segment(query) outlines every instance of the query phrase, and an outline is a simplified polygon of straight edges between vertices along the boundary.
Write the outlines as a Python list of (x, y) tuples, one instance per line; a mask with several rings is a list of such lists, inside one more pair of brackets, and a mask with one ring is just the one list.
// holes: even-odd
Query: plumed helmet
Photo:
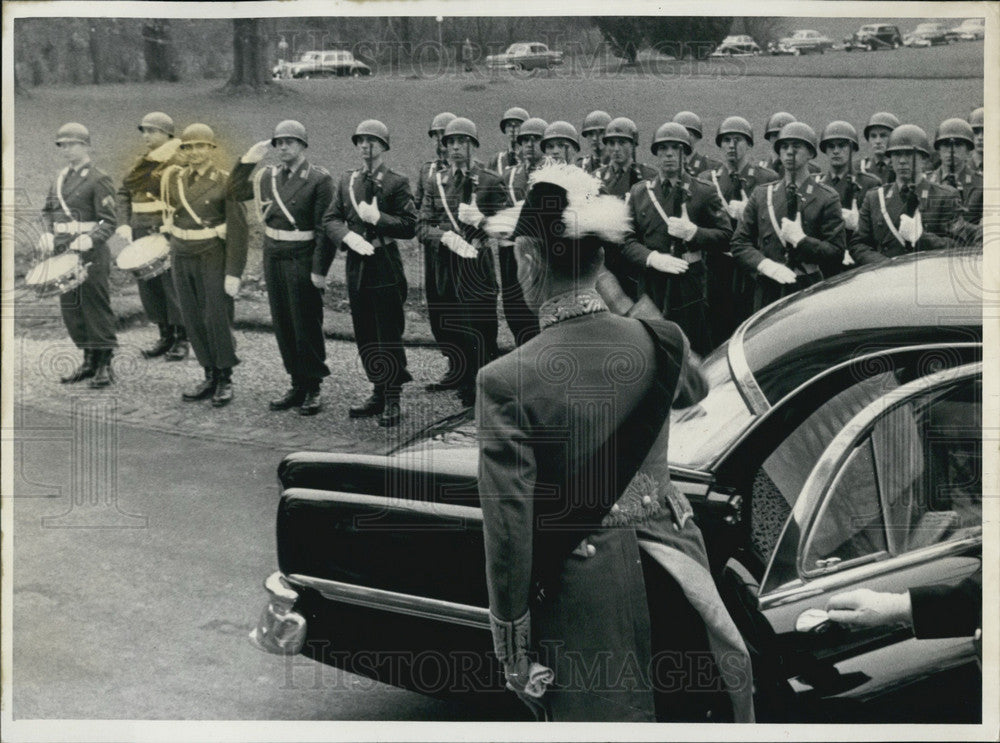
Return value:
[(500, 131), (505, 133), (507, 125), (511, 122), (523, 123), (525, 121), (530, 117), (529, 113), (524, 109), (519, 107), (512, 107), (505, 111), (500, 122)]
[(773, 136), (778, 135), (784, 126), (797, 120), (795, 116), (787, 112), (781, 111), (772, 114), (767, 121), (765, 129), (765, 139), (769, 139)]
[(982, 130), (984, 127), (984, 107), (980, 107), (975, 109), (969, 114), (968, 121), (974, 131), (977, 129)]
[(308, 147), (308, 142), (306, 130), (303, 124), (295, 120), (286, 120), (281, 122), (275, 127), (271, 142), (272, 146), (277, 146), (277, 140), (280, 138), (293, 138), (299, 140), (304, 145)]
[(689, 111), (680, 111), (673, 117), (672, 122), (683, 125), (692, 136), (700, 140), (703, 136), (703, 131), (702, 122), (699, 116), (693, 112)]
[(360, 136), (367, 135), (376, 138), (383, 144), (386, 150), (390, 150), (390, 142), (389, 131), (387, 127), (383, 122), (373, 119), (369, 119), (359, 123), (352, 137), (352, 143), (356, 145)]
[(580, 144), (579, 137), (575, 128), (572, 124), (566, 121), (555, 121), (548, 125), (542, 137), (541, 143), (544, 149), (546, 142), (560, 139), (569, 140), (578, 153), (580, 149)]
[(773, 144), (774, 151), (777, 152), (782, 142), (789, 141), (797, 141), (805, 143), (810, 149), (813, 157), (817, 155), (817, 149), (818, 145), (816, 133), (810, 126), (802, 122), (794, 121), (783, 126), (777, 137), (774, 139)]
[(865, 139), (868, 140), (872, 129), (878, 127), (886, 128), (891, 131), (900, 125), (899, 119), (894, 114), (887, 112), (879, 112), (872, 115), (863, 131)]
[(745, 118), (737, 116), (730, 116), (723, 121), (718, 128), (715, 141), (717, 146), (721, 146), (723, 136), (730, 134), (738, 134), (744, 136), (752, 147), (754, 143), (752, 129), (751, 125)]
[(845, 121), (839, 120), (828, 123), (824, 129), (820, 140), (819, 147), (821, 151), (825, 153), (827, 145), (836, 140), (845, 140), (851, 143), (853, 151), (859, 151), (859, 143), (856, 129), (853, 125)]
[(474, 122), (467, 118), (463, 117), (457, 117), (447, 124), (442, 140), (445, 141), (452, 136), (463, 135), (468, 136), (477, 147), (481, 145), (478, 139), (477, 128)]
[(448, 124), (458, 116), (450, 112), (441, 112), (434, 117), (428, 130), (428, 136), (433, 137), (435, 133), (439, 133), (443, 134)]
[(626, 117), (618, 117), (611, 120), (606, 127), (601, 140), (605, 142), (613, 138), (622, 138), (631, 140), (634, 146), (638, 146), (639, 140), (638, 129), (634, 121)]
[(889, 136), (886, 152), (891, 153), (895, 151), (907, 151), (914, 150), (919, 151), (930, 157), (930, 149), (929, 140), (925, 131), (917, 125), (905, 124), (896, 127)]
[(957, 118), (951, 118), (941, 122), (935, 133), (934, 144), (936, 150), (942, 142), (949, 140), (955, 140), (964, 141), (970, 149), (974, 149), (975, 145), (974, 136), (974, 132), (971, 125), (963, 119)]
[(77, 142), (89, 146), (91, 143), (89, 130), (83, 125), (79, 123), (71, 122), (63, 125), (58, 129), (56, 140), (56, 144), (60, 144), (68, 142)]
[(660, 126), (655, 133), (651, 146), (651, 151), (655, 156), (658, 145), (670, 142), (677, 143), (682, 145), (686, 155), (690, 155), (692, 151), (691, 136), (690, 132), (683, 124), (676, 122), (668, 122)]
[(172, 137), (175, 133), (175, 126), (171, 117), (165, 113), (161, 112), (150, 112), (143, 117), (138, 128), (141, 131), (147, 128), (153, 128), (162, 131)]
[(216, 148), (214, 131), (207, 125), (200, 123), (193, 123), (184, 129), (181, 135), (181, 145), (191, 145), (199, 143), (206, 144)]
[(531, 117), (521, 124), (517, 137), (518, 141), (522, 138), (529, 135), (536, 136), (540, 138), (543, 137), (548, 126), (547, 122), (540, 118), (536, 117)]
[(612, 119), (608, 113), (602, 110), (594, 110), (586, 115), (583, 122), (581, 134), (586, 136), (589, 132), (598, 131), (603, 131)]

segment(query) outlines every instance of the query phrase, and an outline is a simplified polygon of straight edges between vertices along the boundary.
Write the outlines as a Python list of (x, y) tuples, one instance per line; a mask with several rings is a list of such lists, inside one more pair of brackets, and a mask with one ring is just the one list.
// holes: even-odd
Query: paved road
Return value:
[(15, 410), (14, 483), (14, 523), (14, 587), (13, 718), (195, 719), (337, 719), (462, 720), (462, 708), (383, 685), (299, 658), (289, 660), (263, 654), (250, 646), (246, 637), (262, 607), (261, 580), (274, 569), (274, 516), (278, 493), (274, 472), (283, 452), (263, 446), (215, 442), (20, 407)]

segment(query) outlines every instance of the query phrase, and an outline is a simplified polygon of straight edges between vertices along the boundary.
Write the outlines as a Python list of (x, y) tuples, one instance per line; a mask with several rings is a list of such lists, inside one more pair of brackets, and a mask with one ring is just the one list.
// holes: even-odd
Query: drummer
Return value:
[[(174, 136), (174, 123), (170, 116), (161, 112), (152, 112), (144, 116), (138, 127), (147, 150), (133, 165), (117, 192), (118, 227), (116, 233), (130, 243), (152, 234), (159, 234), (163, 221), (164, 204), (160, 199), (160, 183), (163, 172), (169, 165), (177, 162), (177, 149), (181, 141)], [(164, 356), (167, 361), (182, 361), (188, 356), (189, 348), (170, 269), (151, 278), (137, 280), (138, 292), (147, 317), (159, 327), (159, 338), (151, 348), (142, 351), (144, 358)]]
[(110, 364), (113, 350), (117, 345), (114, 314), (111, 307), (109, 282), (110, 254), (106, 241), (115, 231), (115, 190), (111, 178), (92, 163), (90, 134), (86, 127), (78, 123), (66, 123), (57, 131), (56, 144), (67, 164), (59, 173), (47, 196), (42, 212), (46, 232), (41, 236), (38, 246), (43, 255), (75, 251), (88, 268), (86, 281), (60, 296), (62, 315), (71, 339), (84, 353), (83, 363), (61, 379), (62, 383), (75, 383), (89, 378), (91, 388), (107, 388), (113, 381)]

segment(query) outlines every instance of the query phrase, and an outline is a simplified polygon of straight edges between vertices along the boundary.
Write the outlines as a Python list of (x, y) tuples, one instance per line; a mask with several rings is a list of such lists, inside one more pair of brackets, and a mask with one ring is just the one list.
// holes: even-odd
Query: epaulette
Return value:
[(930, 179), (925, 179), (925, 183), (940, 189), (942, 189), (950, 193), (958, 194), (960, 193), (958, 189), (948, 184), (928, 180)]
[(825, 191), (829, 194), (835, 196), (833, 197), (839, 198), (839, 195), (835, 188), (827, 183), (821, 181), (817, 178), (813, 178), (813, 181), (818, 188)]
[(318, 172), (323, 175), (327, 176), (331, 175), (329, 171), (326, 167), (319, 165), (310, 163), (310, 167)]
[(713, 187), (712, 181), (707, 178), (703, 177), (704, 173), (698, 174), (691, 174), (692, 181), (695, 181), (704, 186)]

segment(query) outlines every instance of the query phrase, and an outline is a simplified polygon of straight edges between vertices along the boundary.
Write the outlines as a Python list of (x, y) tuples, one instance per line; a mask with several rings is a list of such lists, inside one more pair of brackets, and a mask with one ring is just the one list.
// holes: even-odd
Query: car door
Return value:
[(899, 625), (852, 631), (827, 621), (825, 609), (831, 596), (854, 589), (901, 592), (917, 585), (956, 584), (980, 569), (982, 480), (981, 362), (927, 375), (888, 390), (854, 416), (823, 450), (805, 481), (773, 551), (758, 591), (759, 621), (753, 643), (769, 660), (758, 682), (765, 706), (778, 704), (812, 721), (914, 722), (919, 721), (979, 722), (981, 676), (972, 637), (915, 640), (910, 629)]

